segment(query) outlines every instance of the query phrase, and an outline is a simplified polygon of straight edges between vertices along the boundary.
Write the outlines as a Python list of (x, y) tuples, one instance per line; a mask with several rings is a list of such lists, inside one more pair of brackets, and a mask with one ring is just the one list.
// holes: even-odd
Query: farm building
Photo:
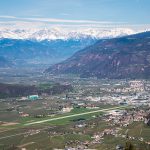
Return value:
[(39, 99), (39, 96), (37, 95), (32, 95), (28, 96), (28, 99), (31, 100), (35, 100)]

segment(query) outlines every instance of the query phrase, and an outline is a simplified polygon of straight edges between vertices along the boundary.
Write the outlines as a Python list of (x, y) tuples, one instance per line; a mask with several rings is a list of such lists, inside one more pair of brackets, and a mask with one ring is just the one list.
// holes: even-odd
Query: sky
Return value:
[(0, 25), (14, 25), (19, 28), (23, 25), (25, 26), (29, 26), (34, 24), (40, 27), (54, 26), (83, 27), (87, 26), (92, 27), (103, 27), (120, 26), (145, 27), (149, 27), (150, 23), (150, 0), (0, 0)]

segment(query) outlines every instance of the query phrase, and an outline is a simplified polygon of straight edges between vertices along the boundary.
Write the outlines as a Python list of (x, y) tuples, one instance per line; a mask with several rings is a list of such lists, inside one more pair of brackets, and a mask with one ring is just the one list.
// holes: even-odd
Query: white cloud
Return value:
[(87, 20), (70, 20), (64, 19), (50, 18), (24, 18), (22, 19), (33, 21), (47, 22), (56, 23), (86, 23), (101, 24), (111, 24), (120, 23), (124, 23), (122, 22), (117, 22), (105, 21), (101, 21)]
[(13, 16), (1, 15), (0, 14), (0, 18), (13, 19), (17, 19), (17, 17)]
[[(23, 18), (12, 16), (6, 16), (0, 15), (0, 29), (4, 28), (13, 29), (31, 29), (47, 28), (60, 27), (68, 29), (81, 29), (92, 28), (96, 28), (100, 30), (102, 29), (117, 28), (130, 28), (138, 30), (143, 29), (150, 29), (150, 24), (132, 24), (121, 22), (102, 21), (84, 20), (70, 20), (66, 19), (48, 18), (37, 17), (27, 18), (29, 17)], [(4, 19), (5, 17), (7, 20), (6, 22)]]
[[(104, 21), (87, 20), (73, 20), (65, 19), (51, 18), (44, 18), (40, 17), (42, 18), (38, 17), (40, 18), (36, 17), (22, 18), (14, 16), (5, 16), (1, 15), (0, 18), (12, 19), (16, 20), (20, 20), (33, 21), (43, 22), (56, 23), (85, 23), (100, 24), (114, 24), (119, 23), (117, 24), (122, 23), (126, 23), (124, 22), (118, 22)], [(61, 15), (68, 15), (70, 14), (64, 13)]]

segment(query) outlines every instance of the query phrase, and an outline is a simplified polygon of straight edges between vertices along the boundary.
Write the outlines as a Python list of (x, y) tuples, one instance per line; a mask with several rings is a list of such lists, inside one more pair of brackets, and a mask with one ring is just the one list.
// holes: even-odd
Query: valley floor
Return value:
[(24, 68), (21, 72), (9, 69), (3, 70), (0, 79), (1, 82), (6, 83), (28, 85), (40, 85), (40, 88), (46, 89), (54, 83), (58, 83), (68, 85), (68, 84), (72, 85), (73, 89), (72, 91), (65, 91), (59, 94), (44, 94), (39, 95), (39, 99), (33, 100), (26, 97), (18, 96), (20, 97), (8, 97), (0, 99), (0, 149), (6, 149), (4, 150), (15, 149), (38, 150), (40, 149), (44, 150), (63, 149), (82, 149), (115, 150), (117, 146), (127, 147), (131, 145), (136, 149), (145, 150), (150, 150), (150, 132), (149, 121), (150, 107), (149, 109), (150, 101), (150, 96), (149, 92), (150, 82), (149, 80), (109, 80), (107, 79), (101, 80), (93, 78), (82, 78), (72, 75), (62, 75), (54, 76), (41, 73), (42, 68), (38, 70), (34, 70), (33, 73), (29, 72)]

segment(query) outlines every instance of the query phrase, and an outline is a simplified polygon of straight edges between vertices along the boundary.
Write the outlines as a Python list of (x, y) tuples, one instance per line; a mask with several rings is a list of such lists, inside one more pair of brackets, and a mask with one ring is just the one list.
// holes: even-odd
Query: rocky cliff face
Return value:
[(53, 73), (69, 73), (78, 74), (82, 77), (88, 77), (109, 78), (149, 78), (150, 76), (150, 32), (145, 32), (143, 33), (137, 34), (124, 37), (98, 41), (97, 43), (82, 50), (76, 53), (70, 58), (63, 62), (55, 65), (47, 69), (46, 72)]

